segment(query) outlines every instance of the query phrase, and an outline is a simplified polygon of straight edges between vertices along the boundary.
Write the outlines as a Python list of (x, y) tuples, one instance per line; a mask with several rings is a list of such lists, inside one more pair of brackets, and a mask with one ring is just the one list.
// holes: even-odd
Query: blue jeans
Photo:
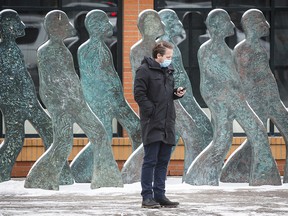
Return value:
[[(157, 199), (162, 198), (165, 194), (165, 183), (167, 172), (168, 163), (169, 163), (173, 146), (164, 143), (160, 141), (150, 144), (144, 145), (144, 156), (142, 168), (141, 179), (142, 192), (141, 193), (143, 199), (153, 198), (153, 197)], [(153, 195), (154, 192), (154, 197)]]

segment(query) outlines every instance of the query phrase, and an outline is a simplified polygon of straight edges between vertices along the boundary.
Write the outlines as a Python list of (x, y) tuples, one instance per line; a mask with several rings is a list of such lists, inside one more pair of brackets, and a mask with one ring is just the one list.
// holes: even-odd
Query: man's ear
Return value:
[(159, 52), (157, 55), (157, 59), (162, 57), (162, 56)]

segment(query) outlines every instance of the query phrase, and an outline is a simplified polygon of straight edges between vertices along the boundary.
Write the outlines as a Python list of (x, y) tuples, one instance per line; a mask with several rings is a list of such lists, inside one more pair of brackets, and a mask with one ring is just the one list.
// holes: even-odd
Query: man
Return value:
[(143, 143), (145, 152), (142, 166), (141, 181), (142, 190), (141, 194), (143, 198), (142, 205), (143, 208), (158, 208), (162, 206), (167, 207), (175, 207), (180, 203), (170, 201), (165, 195), (165, 182), (168, 164), (171, 154), (172, 147), (175, 145), (175, 110), (173, 100), (183, 97), (186, 91), (183, 87), (174, 88), (173, 67), (170, 65), (173, 53), (173, 45), (167, 42), (163, 41), (155, 44), (152, 50), (152, 57), (145, 57), (136, 72), (134, 84), (134, 97), (140, 108), (140, 117)]

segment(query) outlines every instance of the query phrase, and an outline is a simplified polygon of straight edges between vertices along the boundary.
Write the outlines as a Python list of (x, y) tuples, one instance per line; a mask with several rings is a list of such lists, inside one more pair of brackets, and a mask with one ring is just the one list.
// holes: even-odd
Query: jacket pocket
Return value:
[(146, 119), (150, 118), (154, 113), (155, 111), (155, 105), (154, 107), (147, 109), (141, 109), (140, 112), (140, 117)]

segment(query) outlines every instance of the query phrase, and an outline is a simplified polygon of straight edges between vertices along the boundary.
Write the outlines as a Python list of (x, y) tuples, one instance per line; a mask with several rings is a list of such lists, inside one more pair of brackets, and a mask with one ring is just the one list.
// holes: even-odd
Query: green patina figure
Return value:
[[(179, 118), (180, 115), (177, 115), (176, 127), (185, 143), (185, 150), (184, 167), (183, 180), (185, 180), (185, 176), (188, 169), (192, 162), (205, 147), (211, 142), (213, 134), (212, 127), (210, 121), (197, 102), (193, 96), (192, 87), (188, 76), (183, 65), (181, 53), (177, 45), (173, 39), (174, 38), (181, 35), (184, 29), (182, 24), (179, 19), (177, 15), (173, 10), (169, 9), (164, 9), (159, 11), (159, 15), (162, 21), (165, 25), (165, 34), (160, 37), (161, 40), (168, 41), (174, 45), (172, 63), (174, 68), (175, 86), (186, 86), (186, 93), (184, 98), (179, 99), (182, 105), (185, 109), (191, 117), (190, 117), (185, 118), (180, 121)], [(190, 121), (188, 124), (190, 129), (188, 133), (185, 133), (187, 126), (183, 123), (186, 121)], [(178, 101), (174, 101), (175, 105), (180, 103)], [(184, 135), (187, 134), (187, 137)]]
[[(1, 172), (0, 177), (0, 182), (10, 180), (11, 171), (18, 155), (23, 147), (25, 134), (24, 129), (24, 124), (27, 119), (37, 131), (42, 139), (46, 150), (50, 146), (53, 140), (53, 136), (51, 120), (49, 116), (44, 110), (38, 101), (33, 81), (29, 73), (25, 67), (24, 57), (21, 51), (15, 42), (16, 38), (21, 37), (25, 35), (25, 24), (21, 21), (17, 11), (6, 9), (0, 12), (0, 33), (1, 37), (0, 48), (0, 69), (1, 67), (0, 76), (0, 102), (0, 108), (3, 114), (5, 121), (5, 140), (0, 146), (0, 168)], [(61, 178), (61, 184), (69, 184), (73, 179), (67, 162)]]
[(234, 119), (239, 123), (244, 130), (252, 147), (252, 159), (249, 183), (250, 186), (266, 185), (281, 185), (281, 181), (279, 173), (269, 145), (268, 137), (265, 128), (260, 120), (248, 104), (245, 98), (240, 78), (235, 66), (232, 52), (225, 42), (225, 38), (234, 34), (234, 26), (227, 12), (222, 9), (214, 9), (207, 16), (206, 23), (211, 39), (204, 43), (200, 48), (198, 52), (198, 58), (201, 77), (200, 90), (203, 98), (211, 111), (214, 129), (213, 141), (207, 147), (193, 162), (189, 168), (186, 178), (187, 183), (195, 185), (219, 185), (220, 176), (224, 159), (232, 143), (233, 133), (232, 125)]
[[(140, 40), (131, 47), (130, 57), (130, 61), (132, 69), (132, 73), (135, 74), (136, 69), (139, 67), (144, 56), (151, 56), (151, 51), (156, 42), (156, 39), (162, 36), (165, 32), (165, 26), (157, 12), (150, 9), (148, 9), (141, 12), (138, 17), (138, 27), (143, 39)], [(196, 134), (196, 130), (192, 129), (196, 127), (195, 122), (190, 115), (184, 108), (178, 100), (175, 100), (174, 103), (177, 117), (175, 126), (177, 133), (176, 144), (178, 141), (180, 135), (185, 143), (185, 168), (187, 168), (191, 164), (192, 160), (191, 158), (196, 157), (197, 154), (201, 152), (202, 148), (200, 142), (203, 140), (199, 140)], [(122, 175), (123, 179), (127, 179), (127, 183), (135, 182), (140, 180), (141, 171), (140, 167), (142, 166), (143, 158), (144, 155), (143, 146), (140, 146), (128, 159), (125, 163), (122, 169)], [(185, 178), (185, 169), (183, 178)], [(180, 82), (177, 83), (184, 83), (184, 81)], [(181, 79), (184, 77), (180, 77)], [(201, 150), (197, 149), (200, 148)]]
[[(93, 111), (102, 122), (108, 134), (108, 139), (111, 145), (113, 133), (112, 128), (112, 121), (115, 117), (127, 132), (132, 143), (132, 151), (136, 150), (142, 143), (139, 117), (137, 115), (130, 106), (124, 97), (122, 83), (114, 67), (112, 55), (104, 40), (106, 36), (111, 36), (113, 32), (113, 28), (106, 13), (100, 10), (92, 10), (86, 15), (85, 24), (86, 28), (89, 33), (90, 37), (87, 41), (80, 46), (78, 50), (78, 59), (80, 71), (81, 83), (84, 95), (87, 102)], [(81, 183), (82, 179), (82, 170), (77, 167), (79, 162), (88, 164), (86, 166), (91, 167), (91, 174), (92, 172), (93, 163), (88, 156), (72, 163), (71, 167), (76, 181)], [(90, 151), (91, 157), (93, 150), (92, 148), (86, 151)]]
[(134, 81), (136, 70), (141, 65), (141, 61), (145, 55), (151, 56), (151, 51), (154, 46), (156, 43), (156, 39), (163, 35), (165, 33), (164, 29), (164, 25), (161, 21), (160, 17), (156, 11), (151, 9), (148, 9), (143, 11), (138, 15), (138, 19), (137, 23), (138, 29), (141, 34), (142, 38), (131, 47), (130, 52), (130, 61), (132, 73), (132, 77)]
[[(91, 189), (102, 187), (115, 186), (122, 186), (121, 176), (116, 163), (113, 157), (111, 146), (107, 138), (107, 133), (101, 122), (91, 110), (84, 99), (84, 97), (80, 82), (74, 68), (72, 55), (63, 42), (65, 38), (74, 36), (76, 32), (65, 13), (59, 10), (53, 10), (46, 14), (44, 21), (44, 26), (50, 39), (40, 47), (37, 52), (40, 83), (40, 96), (51, 116), (53, 129), (53, 142), (50, 148), (39, 158), (31, 169), (25, 181), (25, 187), (30, 188), (40, 188), (54, 190), (59, 190), (59, 175), (69, 155), (73, 145), (73, 123), (77, 123), (83, 130), (90, 142), (86, 146), (75, 158), (85, 156), (87, 148), (93, 148), (93, 157), (89, 160), (93, 160), (94, 164), (92, 172)], [(92, 170), (87, 170), (90, 177)], [(85, 169), (85, 163), (82, 168)]]
[[(261, 38), (269, 35), (269, 24), (266, 20), (262, 12), (256, 9), (250, 9), (243, 14), (241, 21), (246, 38), (235, 46), (233, 53), (237, 69), (241, 79), (246, 99), (251, 107), (266, 127), (269, 118), (277, 127), (285, 139), (286, 145), (286, 164), (283, 182), (286, 183), (288, 182), (287, 152), (288, 130), (287, 131), (288, 119), (288, 112), (280, 98), (279, 92), (276, 81), (269, 65), (269, 58), (267, 52), (261, 43)], [(221, 181), (230, 182), (248, 182), (250, 177), (249, 172), (253, 158), (252, 157), (252, 146), (250, 141), (246, 140), (227, 161), (224, 166), (222, 172)]]
[[(151, 51), (155, 44), (157, 38), (164, 34), (164, 25), (161, 21), (160, 17), (156, 11), (151, 9), (148, 9), (141, 12), (138, 17), (138, 28), (143, 38), (137, 42), (131, 47), (130, 52), (130, 61), (132, 72), (132, 77), (134, 81), (137, 68), (141, 65), (141, 61), (145, 55), (147, 56), (151, 56)], [(123, 166), (121, 172), (124, 183), (131, 183), (140, 181), (141, 171), (143, 160), (144, 152), (143, 145), (142, 145), (132, 153), (126, 161)]]

